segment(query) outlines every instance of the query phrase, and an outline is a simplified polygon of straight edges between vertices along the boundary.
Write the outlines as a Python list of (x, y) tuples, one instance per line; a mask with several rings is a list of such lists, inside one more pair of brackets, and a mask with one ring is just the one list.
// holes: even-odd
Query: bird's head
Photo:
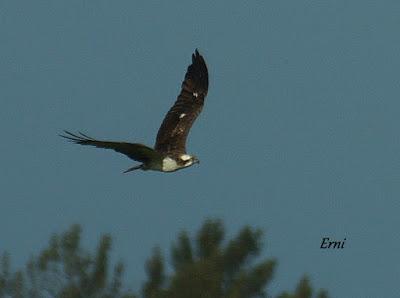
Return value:
[(180, 156), (180, 158), (184, 166), (184, 167), (188, 167), (194, 164), (198, 164), (200, 163), (199, 159), (196, 156), (192, 155), (184, 154)]

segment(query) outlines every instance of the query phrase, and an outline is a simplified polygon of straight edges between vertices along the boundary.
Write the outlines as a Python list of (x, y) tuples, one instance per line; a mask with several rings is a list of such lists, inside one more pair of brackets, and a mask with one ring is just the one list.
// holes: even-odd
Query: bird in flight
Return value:
[(186, 153), (186, 140), (191, 127), (203, 108), (205, 98), (208, 91), (208, 72), (206, 64), (203, 58), (196, 49), (194, 54), (192, 54), (192, 62), (188, 68), (177, 99), (166, 115), (158, 131), (154, 148), (138, 143), (119, 142), (96, 140), (80, 132), (76, 134), (66, 131), (60, 136), (69, 140), (76, 144), (93, 146), (106, 149), (112, 149), (127, 156), (132, 159), (141, 163), (126, 170), (124, 173), (140, 169), (145, 171), (149, 170), (165, 172), (173, 172), (193, 165), (200, 162), (196, 156)]

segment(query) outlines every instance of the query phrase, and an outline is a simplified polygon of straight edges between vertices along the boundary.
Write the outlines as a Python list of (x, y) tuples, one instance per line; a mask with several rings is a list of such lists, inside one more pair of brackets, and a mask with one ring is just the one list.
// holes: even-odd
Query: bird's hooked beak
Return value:
[(200, 164), (200, 160), (196, 157), (193, 157), (193, 164)]

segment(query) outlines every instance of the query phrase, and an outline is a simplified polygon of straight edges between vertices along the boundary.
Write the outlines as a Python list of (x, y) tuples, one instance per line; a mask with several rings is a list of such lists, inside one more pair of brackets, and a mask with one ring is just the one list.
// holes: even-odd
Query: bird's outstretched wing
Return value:
[(186, 153), (186, 140), (193, 123), (201, 112), (208, 89), (208, 72), (207, 67), (203, 58), (196, 49), (194, 54), (192, 56), (192, 63), (188, 68), (183, 82), (181, 91), (175, 103), (165, 117), (157, 135), (155, 147), (155, 150), (162, 153)]
[(160, 154), (153, 149), (142, 144), (135, 143), (117, 142), (104, 141), (96, 140), (82, 133), (76, 134), (66, 131), (64, 131), (65, 135), (59, 135), (77, 144), (94, 146), (100, 148), (108, 149), (112, 149), (118, 152), (126, 155), (133, 160), (145, 163), (151, 159), (160, 158)]

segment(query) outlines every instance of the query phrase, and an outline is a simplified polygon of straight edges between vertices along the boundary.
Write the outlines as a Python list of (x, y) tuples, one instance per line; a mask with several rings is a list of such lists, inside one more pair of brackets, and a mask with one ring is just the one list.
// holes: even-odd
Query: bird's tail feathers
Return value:
[(127, 173), (135, 170), (142, 169), (143, 165), (142, 163), (141, 165), (137, 165), (128, 169), (123, 172), (123, 173)]

